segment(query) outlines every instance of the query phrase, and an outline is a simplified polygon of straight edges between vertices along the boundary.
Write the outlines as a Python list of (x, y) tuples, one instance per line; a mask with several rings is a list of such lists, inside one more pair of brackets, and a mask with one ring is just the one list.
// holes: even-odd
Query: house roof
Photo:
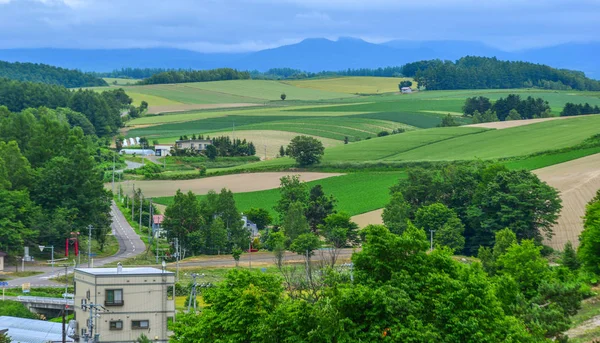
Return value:
[(123, 267), (120, 273), (119, 271), (118, 273), (117, 268), (76, 268), (75, 271), (81, 272), (92, 275), (101, 276), (130, 275), (149, 275), (168, 274), (173, 275), (174, 273), (155, 268), (148, 267), (132, 268), (127, 268)]
[[(19, 318), (7, 316), (0, 316), (0, 327), (8, 330), (7, 334), (13, 342), (30, 343), (61, 342), (62, 340), (62, 323), (55, 323), (39, 320)], [(74, 342), (71, 338), (67, 337), (67, 342)]]
[(154, 224), (161, 224), (164, 220), (164, 215), (160, 214), (158, 215), (153, 215), (152, 220)]

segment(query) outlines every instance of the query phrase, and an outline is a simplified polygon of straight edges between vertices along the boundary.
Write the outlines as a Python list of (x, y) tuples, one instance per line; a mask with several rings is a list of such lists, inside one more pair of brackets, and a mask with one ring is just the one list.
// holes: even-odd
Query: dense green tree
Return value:
[(169, 238), (169, 239), (178, 238), (180, 243), (184, 247), (191, 244), (190, 235), (199, 232), (204, 222), (201, 212), (200, 205), (194, 193), (190, 191), (186, 194), (178, 190), (175, 195), (172, 204), (166, 208), (163, 224)]
[(464, 226), (454, 211), (443, 204), (439, 203), (435, 203), (427, 206), (422, 207), (416, 212), (414, 224), (418, 227), (423, 228), (426, 233), (435, 230), (435, 244), (441, 246), (445, 246), (450, 248), (454, 251), (460, 251), (464, 248), (465, 240), (463, 235), (464, 231)]
[(0, 159), (3, 160), (6, 173), (6, 180), (11, 183), (9, 188), (15, 190), (26, 189), (31, 186), (33, 174), (29, 161), (23, 156), (18, 146), (16, 141), (11, 141), (7, 143), (0, 141)]
[(270, 213), (266, 209), (260, 208), (252, 208), (245, 212), (245, 214), (250, 221), (257, 225), (258, 230), (264, 230), (267, 226), (271, 224), (272, 220)]
[(0, 78), (5, 78), (14, 80), (59, 85), (69, 88), (88, 87), (109, 86), (104, 80), (88, 73), (84, 73), (78, 70), (66, 69), (45, 64), (16, 62), (12, 63), (8, 62), (0, 61)]
[(286, 149), (282, 146), (280, 146), (279, 152), (279, 156), (282, 157), (284, 157), (286, 155), (285, 150)]
[(412, 87), (413, 84), (412, 81), (408, 80), (402, 80), (404, 81), (400, 81), (399, 85), (398, 86), (400, 91), (403, 87)]
[(218, 154), (216, 147), (213, 145), (211, 144), (207, 146), (205, 152), (206, 156), (211, 160), (215, 160)]
[(208, 227), (205, 234), (205, 249), (209, 252), (213, 254), (215, 253), (219, 254), (227, 249), (228, 241), (228, 233), (224, 223), (221, 218), (216, 218)]
[(437, 60), (421, 61), (406, 64), (401, 68), (404, 76), (413, 77), (420, 87), (430, 90), (471, 89), (504, 89), (528, 87), (551, 88), (587, 90), (600, 90), (600, 82), (587, 78), (585, 74), (563, 69), (555, 69), (545, 65), (531, 63), (519, 61), (501, 61), (495, 58), (466, 56), (454, 62)]
[(454, 116), (450, 114), (448, 114), (442, 118), (442, 120), (441, 124), (438, 125), (441, 127), (451, 127), (457, 126), (461, 125), (457, 122), (456, 121)]
[(324, 153), (324, 147), (321, 141), (309, 136), (295, 136), (290, 142), (287, 148), (286, 154), (295, 159), (299, 166), (308, 166), (319, 163)]
[(507, 115), (506, 120), (521, 120), (522, 118), (520, 114), (518, 113), (516, 109), (511, 109), (508, 116)]
[(217, 68), (219, 69), (205, 70), (169, 70), (158, 72), (137, 83), (142, 85), (155, 84), (185, 83), (190, 82), (204, 82), (226, 80), (251, 79), (249, 72), (243, 71), (239, 71), (229, 68)]
[(31, 319), (40, 319), (37, 315), (33, 313), (24, 305), (20, 302), (11, 300), (3, 300), (0, 304), (0, 315), (20, 318)]
[(600, 274), (600, 247), (600, 191), (598, 191), (595, 198), (587, 204), (584, 220), (584, 228), (580, 236), (580, 244), (578, 250), (578, 257), (585, 269), (596, 274)]
[(325, 219), (323, 224), (319, 225), (319, 231), (326, 241), (330, 246), (328, 251), (330, 259), (331, 267), (333, 268), (337, 262), (339, 255), (341, 249), (347, 246), (353, 246), (359, 243), (358, 226), (356, 223), (351, 220), (351, 216), (345, 212), (339, 212), (337, 213), (331, 214)]
[(481, 96), (477, 97), (467, 98), (463, 107), (463, 114), (466, 116), (473, 116), (475, 112), (483, 113), (491, 108), (492, 106), (490, 99), (486, 97)]
[(280, 268), (282, 267), (285, 250), (286, 237), (282, 231), (272, 232), (268, 235), (268, 239), (266, 243), (273, 253), (278, 267)]
[(382, 219), (384, 223), (389, 229), (392, 233), (399, 234), (403, 233), (407, 226), (407, 221), (409, 221), (411, 216), (411, 207), (400, 192), (394, 192), (390, 201), (385, 207), (382, 214)]
[(309, 232), (309, 225), (307, 220), (304, 214), (304, 205), (299, 202), (295, 202), (290, 204), (288, 210), (281, 223), (281, 227), (282, 227), (284, 231), (286, 236), (291, 241), (295, 240), (298, 236)]
[(282, 101), (286, 100), (287, 97), (285, 93), (282, 93), (280, 96), (280, 97)]
[(469, 209), (467, 214), (470, 225), (474, 231), (470, 236), (468, 240), (470, 251), (475, 252), (480, 245), (488, 246), (492, 245), (495, 232), (507, 227), (514, 231), (519, 239), (533, 239), (540, 243), (544, 237), (552, 237), (552, 227), (556, 222), (561, 206), (561, 202), (557, 190), (543, 182), (536, 175), (524, 170), (500, 171), (488, 182), (482, 183), (473, 199), (472, 205)]
[(578, 259), (577, 254), (570, 241), (569, 241), (565, 244), (561, 257), (561, 264), (566, 267), (573, 271), (578, 270), (581, 265), (580, 261)]
[(305, 212), (309, 225), (313, 233), (317, 233), (317, 227), (321, 224), (323, 224), (326, 217), (335, 212), (335, 207), (336, 199), (331, 195), (326, 197), (321, 185), (315, 185), (310, 189), (309, 194), (308, 203)]
[(280, 178), (280, 188), (279, 186), (280, 198), (277, 204), (274, 208), (279, 214), (281, 220), (286, 215), (291, 204), (297, 202), (305, 205), (308, 201), (309, 193), (306, 184), (299, 179), (299, 175), (290, 175)]

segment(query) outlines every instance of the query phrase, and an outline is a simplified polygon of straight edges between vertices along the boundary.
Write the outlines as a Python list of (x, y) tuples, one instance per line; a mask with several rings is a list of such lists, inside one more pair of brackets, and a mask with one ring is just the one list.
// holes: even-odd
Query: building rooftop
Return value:
[[(117, 268), (76, 268), (75, 270), (88, 274), (93, 275), (99, 276), (108, 275), (114, 276), (115, 275), (158, 275), (163, 274), (163, 271), (160, 269), (148, 267), (132, 268), (127, 268), (123, 267), (119, 273)], [(164, 271), (164, 274), (174, 275), (174, 272)]]
[[(62, 323), (54, 323), (40, 320), (28, 319), (6, 316), (0, 316), (0, 328), (4, 329), (8, 329), (7, 336), (9, 336), (13, 342), (29, 343), (62, 342)], [(73, 338), (67, 337), (67, 342), (73, 342)]]
[(160, 214), (161, 215), (153, 215), (152, 221), (156, 224), (161, 224), (164, 220), (164, 215)]

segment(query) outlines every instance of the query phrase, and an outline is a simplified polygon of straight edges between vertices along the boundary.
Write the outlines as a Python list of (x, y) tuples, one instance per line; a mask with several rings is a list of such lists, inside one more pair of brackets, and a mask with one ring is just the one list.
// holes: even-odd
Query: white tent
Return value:
[(135, 139), (138, 146), (140, 143), (140, 137), (136, 137)]
[(129, 138), (130, 144), (130, 146), (132, 146), (136, 145), (136, 142), (134, 138)]
[(122, 145), (123, 147), (127, 147), (128, 145), (128, 140), (126, 139), (124, 139)]

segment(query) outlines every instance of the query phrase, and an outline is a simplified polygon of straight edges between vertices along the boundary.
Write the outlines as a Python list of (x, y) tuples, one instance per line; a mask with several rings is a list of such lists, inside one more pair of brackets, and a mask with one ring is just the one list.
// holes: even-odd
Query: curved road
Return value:
[[(98, 267), (121, 260), (137, 256), (145, 251), (145, 245), (129, 224), (114, 202), (111, 205), (111, 211), (112, 221), (111, 228), (113, 233), (119, 244), (119, 251), (113, 256), (103, 258), (99, 258), (93, 261), (94, 267)], [(62, 285), (48, 280), (54, 276), (50, 267), (43, 267), (37, 268), (29, 267), (28, 270), (39, 270), (45, 272), (42, 274), (28, 277), (18, 278), (8, 281), (10, 287), (19, 287), (24, 283), (30, 283), (32, 287), (51, 286), (62, 287)], [(56, 276), (60, 272), (64, 271), (63, 267), (60, 267), (60, 262), (54, 264)], [(68, 268), (69, 272), (74, 271), (72, 266)], [(81, 252), (85, 254), (85, 248)]]

